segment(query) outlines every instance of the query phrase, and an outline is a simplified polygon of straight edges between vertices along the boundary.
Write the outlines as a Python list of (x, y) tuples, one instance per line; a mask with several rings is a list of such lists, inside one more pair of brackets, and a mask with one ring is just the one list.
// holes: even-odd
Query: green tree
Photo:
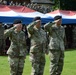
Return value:
[(60, 0), (60, 8), (64, 10), (76, 10), (76, 0)]
[(76, 0), (53, 0), (55, 4), (53, 6), (53, 10), (59, 9), (66, 10), (76, 10)]
[(53, 10), (60, 9), (60, 0), (54, 0)]

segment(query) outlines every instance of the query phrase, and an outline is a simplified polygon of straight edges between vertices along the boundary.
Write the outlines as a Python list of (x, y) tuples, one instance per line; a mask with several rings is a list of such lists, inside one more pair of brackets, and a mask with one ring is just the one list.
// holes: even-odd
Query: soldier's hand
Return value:
[(14, 24), (14, 27), (18, 27), (22, 24)]
[(17, 27), (17, 24), (14, 24), (14, 27)]
[(53, 23), (56, 23), (60, 21), (60, 19), (53, 21)]
[(40, 22), (42, 20), (36, 20), (36, 22)]

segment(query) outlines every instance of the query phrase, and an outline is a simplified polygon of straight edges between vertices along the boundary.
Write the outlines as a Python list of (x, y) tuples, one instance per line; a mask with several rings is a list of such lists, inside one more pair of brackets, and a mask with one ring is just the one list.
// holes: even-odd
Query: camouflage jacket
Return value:
[(64, 43), (65, 34), (65, 30), (63, 26), (59, 26), (59, 27), (54, 23), (50, 23), (50, 22), (46, 24), (45, 23), (44, 27), (47, 32), (49, 32), (49, 37), (50, 41), (49, 46), (50, 49), (63, 50), (65, 50)]
[(26, 46), (25, 35), (23, 31), (17, 32), (15, 31), (15, 27), (12, 27), (12, 28), (5, 30), (4, 35), (5, 37), (9, 37), (11, 42), (11, 44), (7, 52), (8, 55), (15, 56), (24, 56), (25, 58), (26, 52)]
[(47, 42), (46, 33), (42, 28), (38, 29), (35, 27), (36, 23), (36, 22), (37, 21), (33, 22), (27, 26), (28, 32), (30, 36), (31, 40), (31, 45), (30, 52), (44, 52), (48, 50), (47, 47)]

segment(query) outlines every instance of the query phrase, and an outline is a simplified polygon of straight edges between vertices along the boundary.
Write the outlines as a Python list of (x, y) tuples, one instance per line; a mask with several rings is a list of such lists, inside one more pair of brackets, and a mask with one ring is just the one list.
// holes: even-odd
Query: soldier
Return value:
[(31, 41), (30, 54), (30, 59), (32, 63), (32, 71), (31, 75), (43, 75), (45, 63), (45, 51), (48, 55), (47, 45), (46, 42), (47, 44), (46, 33), (41, 27), (41, 18), (39, 17), (35, 17), (34, 20), (34, 22), (33, 22), (27, 26), (27, 28)]
[(13, 27), (9, 29), (5, 30), (4, 35), (6, 36), (4, 37), (9, 37), (11, 42), (11, 44), (7, 52), (8, 56), (8, 60), (10, 65), (10, 75), (22, 75), (24, 66), (24, 64), (26, 56), (26, 46), (25, 35), (23, 31), (21, 31), (22, 29), (22, 24), (21, 20), (15, 20), (13, 24)]
[(44, 26), (45, 30), (48, 32), (49, 32), (50, 41), (49, 45), (50, 51), (50, 58), (51, 64), (50, 71), (50, 75), (61, 75), (62, 69), (63, 71), (64, 57), (64, 49), (65, 51), (64, 45), (65, 31), (63, 26), (61, 26), (62, 21), (62, 17), (58, 15), (59, 16), (55, 16), (54, 19), (55, 21), (51, 23), (50, 22), (45, 25)]
[(4, 27), (2, 26), (2, 22), (0, 22), (0, 55), (3, 55), (3, 52), (5, 48), (5, 44), (4, 35)]

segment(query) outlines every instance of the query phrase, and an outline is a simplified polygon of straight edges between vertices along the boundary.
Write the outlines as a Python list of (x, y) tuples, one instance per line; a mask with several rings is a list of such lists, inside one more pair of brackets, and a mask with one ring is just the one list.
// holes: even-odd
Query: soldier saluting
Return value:
[(62, 16), (58, 16), (60, 15), (54, 17), (54, 19), (55, 21), (51, 23), (50, 22), (48, 23), (44, 26), (45, 30), (49, 33), (50, 41), (49, 45), (50, 53), (50, 59), (51, 63), (50, 68), (50, 75), (61, 75), (62, 69), (63, 71), (64, 57), (64, 49), (65, 51), (64, 42), (65, 34), (65, 30), (63, 26), (61, 26), (62, 20)]
[(27, 26), (27, 28), (31, 41), (30, 54), (30, 58), (32, 65), (32, 71), (31, 75), (43, 75), (45, 63), (45, 53), (48, 53), (47, 48), (46, 42), (47, 43), (46, 33), (41, 27), (41, 18), (39, 17), (35, 17), (34, 20), (34, 22), (33, 22)]
[(11, 42), (11, 44), (7, 52), (8, 56), (8, 60), (10, 65), (10, 75), (22, 75), (23, 71), (24, 65), (26, 54), (26, 46), (25, 35), (23, 31), (22, 30), (22, 21), (20, 20), (15, 20), (13, 24), (13, 27), (9, 29), (5, 30), (4, 35), (5, 37), (9, 37)]

